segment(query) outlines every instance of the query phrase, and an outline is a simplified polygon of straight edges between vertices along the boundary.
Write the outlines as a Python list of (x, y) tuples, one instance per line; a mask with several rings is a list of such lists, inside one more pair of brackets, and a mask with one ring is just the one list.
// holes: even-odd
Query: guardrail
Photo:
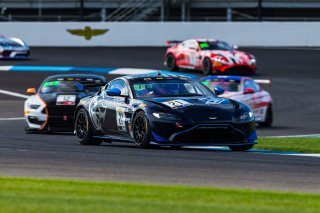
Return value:
[(225, 22), (183, 22), (185, 23), (177, 22), (113, 22), (46, 22), (4, 22), (0, 24), (0, 33), (12, 37), (18, 37), (24, 40), (31, 46), (165, 46), (167, 40), (180, 40), (192, 38), (217, 38), (235, 44), (242, 46), (275, 46), (279, 47), (296, 46), (320, 46), (320, 22), (243, 22), (239, 23)]

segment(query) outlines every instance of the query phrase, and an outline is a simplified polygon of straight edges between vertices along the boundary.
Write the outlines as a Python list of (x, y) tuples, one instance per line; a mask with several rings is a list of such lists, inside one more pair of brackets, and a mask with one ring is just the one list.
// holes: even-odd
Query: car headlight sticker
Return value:
[(168, 120), (174, 121), (178, 121), (181, 120), (180, 117), (177, 116), (172, 114), (166, 113), (153, 113), (153, 116), (159, 119)]

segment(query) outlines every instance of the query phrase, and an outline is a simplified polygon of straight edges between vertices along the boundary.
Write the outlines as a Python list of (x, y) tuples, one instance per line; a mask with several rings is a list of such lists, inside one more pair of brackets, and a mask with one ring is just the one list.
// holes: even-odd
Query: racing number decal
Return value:
[(179, 108), (189, 106), (187, 105), (192, 105), (192, 104), (183, 100), (169, 100), (171, 101), (163, 102), (162, 103), (170, 107), (171, 108), (176, 109), (174, 108)]
[(117, 126), (119, 131), (126, 131), (126, 118), (124, 108), (120, 107), (116, 107), (116, 116)]

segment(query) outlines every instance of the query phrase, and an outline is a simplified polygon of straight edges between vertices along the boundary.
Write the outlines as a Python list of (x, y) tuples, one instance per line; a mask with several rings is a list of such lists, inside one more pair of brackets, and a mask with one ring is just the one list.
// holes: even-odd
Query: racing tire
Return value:
[(264, 122), (259, 123), (259, 126), (264, 127), (271, 127), (273, 122), (273, 112), (272, 105), (269, 105), (267, 109), (266, 118)]
[(83, 108), (79, 110), (76, 116), (75, 125), (76, 136), (78, 137), (78, 140), (81, 145), (100, 145), (102, 142), (102, 140), (95, 139), (93, 138), (91, 121), (90, 121), (88, 113), (84, 108)]
[(138, 112), (134, 119), (133, 126), (133, 136), (135, 143), (136, 144), (138, 148), (150, 148), (151, 136), (150, 126), (147, 118), (144, 112), (143, 111), (139, 111), (141, 112)]
[(169, 53), (166, 58), (166, 65), (168, 69), (168, 70), (173, 71), (178, 71), (178, 67), (176, 63), (176, 60), (173, 54)]
[(209, 58), (205, 58), (203, 61), (203, 67), (202, 71), (204, 75), (208, 75), (212, 73), (212, 62)]
[(232, 145), (234, 146), (229, 146), (229, 148), (233, 151), (245, 151), (249, 150), (254, 146), (252, 145)]

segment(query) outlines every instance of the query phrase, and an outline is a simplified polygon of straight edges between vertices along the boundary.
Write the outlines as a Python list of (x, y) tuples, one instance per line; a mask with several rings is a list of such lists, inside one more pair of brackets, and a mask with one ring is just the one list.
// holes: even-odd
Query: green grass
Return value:
[(195, 212), (235, 212), (239, 213), (262, 212), (319, 212), (320, 206), (320, 194), (304, 194), (284, 192), (278, 192), (251, 190), (208, 188), (202, 187), (170, 186), (124, 183), (96, 182), (91, 181), (65, 180), (24, 178), (0, 177), (0, 212), (10, 213), (11, 212), (21, 212), (25, 213), (32, 212), (92, 212), (96, 213), (101, 212)]
[(279, 151), (297, 152), (310, 153), (320, 153), (320, 138), (276, 138), (260, 137), (258, 141), (258, 144), (253, 147), (256, 149), (270, 150)]

